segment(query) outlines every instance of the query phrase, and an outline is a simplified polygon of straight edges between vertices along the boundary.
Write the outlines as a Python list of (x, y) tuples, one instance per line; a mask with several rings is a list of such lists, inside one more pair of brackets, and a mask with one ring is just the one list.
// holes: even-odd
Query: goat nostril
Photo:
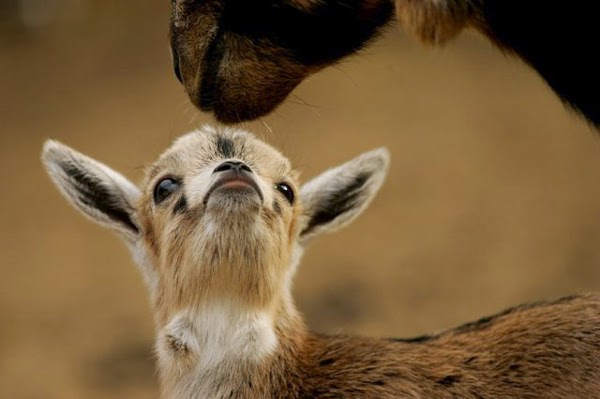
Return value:
[(221, 164), (214, 169), (213, 173), (221, 172), (232, 169), (232, 167), (231, 163), (227, 162)]
[(213, 173), (221, 172), (229, 170), (234, 170), (239, 171), (243, 170), (249, 173), (253, 173), (252, 172), (251, 168), (247, 165), (241, 162), (237, 161), (228, 161), (219, 165), (214, 169)]

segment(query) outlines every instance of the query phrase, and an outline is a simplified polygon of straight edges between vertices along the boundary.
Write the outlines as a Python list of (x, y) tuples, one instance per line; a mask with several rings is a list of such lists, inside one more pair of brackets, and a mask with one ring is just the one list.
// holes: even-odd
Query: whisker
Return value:
[(336, 65), (333, 66), (333, 67), (336, 71), (340, 72), (351, 82), (354, 87), (358, 87), (358, 85), (356, 81), (354, 80), (348, 72)]
[(270, 134), (272, 134), (274, 133), (272, 129), (267, 123), (264, 119), (264, 118), (261, 117), (260, 120), (261, 124), (265, 127)]
[[(297, 102), (292, 102), (296, 104), (301, 104), (306, 106), (308, 107), (319, 108), (319, 106), (314, 104), (309, 103), (296, 94), (292, 93), (291, 95), (296, 99), (299, 101)], [(288, 101), (290, 101), (289, 99)]]

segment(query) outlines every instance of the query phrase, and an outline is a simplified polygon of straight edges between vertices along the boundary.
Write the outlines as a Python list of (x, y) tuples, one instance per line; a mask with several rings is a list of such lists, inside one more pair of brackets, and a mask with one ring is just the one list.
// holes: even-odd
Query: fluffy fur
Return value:
[[(93, 220), (116, 231), (130, 247), (148, 285), (156, 326), (156, 350), (163, 397), (176, 399), (224, 398), (287, 398), (292, 399), (359, 398), (597, 398), (600, 391), (600, 298), (595, 295), (580, 295), (549, 302), (521, 306), (439, 334), (409, 339), (387, 339), (310, 333), (295, 306), (291, 294), (293, 276), (307, 243), (323, 232), (336, 230), (349, 223), (367, 207), (384, 181), (389, 157), (385, 149), (371, 151), (328, 171), (301, 186), (288, 160), (273, 148), (242, 131), (203, 129), (179, 138), (150, 168), (140, 189), (112, 169), (55, 141), (46, 143), (42, 158), (51, 178), (70, 203)], [(167, 186), (167, 193), (156, 190)]]

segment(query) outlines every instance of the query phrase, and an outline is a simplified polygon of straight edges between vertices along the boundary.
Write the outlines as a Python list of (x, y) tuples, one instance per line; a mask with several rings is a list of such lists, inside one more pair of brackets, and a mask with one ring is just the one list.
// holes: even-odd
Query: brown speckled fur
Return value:
[[(345, 226), (365, 208), (382, 184), (389, 159), (386, 150), (374, 150), (325, 173), (302, 186), (295, 201), (288, 200), (277, 188), (277, 182), (286, 181), (292, 189), (300, 186), (288, 160), (273, 148), (242, 131), (219, 131), (207, 128), (180, 138), (150, 169), (142, 191), (113, 170), (56, 142), (46, 143), (43, 158), (51, 177), (68, 200), (90, 218), (120, 233), (132, 250), (150, 288), (157, 333), (156, 347), (163, 398), (181, 399), (270, 398), (293, 399), (410, 398), (421, 399), (493, 399), (506, 398), (537, 399), (600, 399), (600, 297), (593, 294), (572, 296), (552, 301), (520, 306), (438, 334), (410, 339), (374, 338), (310, 333), (294, 304), (291, 293), (291, 281), (306, 242), (320, 232)], [(241, 160), (250, 168), (262, 194), (231, 188), (209, 194), (219, 180), (220, 167), (233, 159)], [(177, 177), (180, 184), (170, 197), (157, 202), (154, 189), (168, 176)]]
[(282, 349), (273, 361), (262, 369), (249, 370), (249, 384), (240, 384), (231, 397), (305, 399), (395, 398), (444, 399), (448, 398), (477, 399), (520, 398), (525, 399), (585, 399), (600, 398), (600, 297), (589, 294), (575, 296), (513, 308), (493, 317), (413, 341), (346, 336), (329, 336), (310, 333), (303, 329), (281, 331)]
[(314, 337), (310, 340), (313, 360), (309, 385), (314, 390), (305, 397), (340, 398), (362, 397), (372, 398), (600, 398), (600, 297), (593, 295), (582, 295), (534, 305), (515, 308), (489, 320), (458, 328), (415, 342), (408, 342), (346, 337)]

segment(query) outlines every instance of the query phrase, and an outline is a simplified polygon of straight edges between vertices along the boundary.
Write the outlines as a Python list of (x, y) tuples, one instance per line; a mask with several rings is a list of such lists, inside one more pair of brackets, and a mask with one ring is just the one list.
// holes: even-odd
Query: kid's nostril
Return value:
[(214, 169), (213, 173), (221, 172), (229, 170), (234, 170), (238, 171), (242, 170), (248, 172), (248, 173), (252, 173), (252, 172), (251, 168), (247, 165), (241, 162), (237, 161), (228, 161), (221, 164)]

